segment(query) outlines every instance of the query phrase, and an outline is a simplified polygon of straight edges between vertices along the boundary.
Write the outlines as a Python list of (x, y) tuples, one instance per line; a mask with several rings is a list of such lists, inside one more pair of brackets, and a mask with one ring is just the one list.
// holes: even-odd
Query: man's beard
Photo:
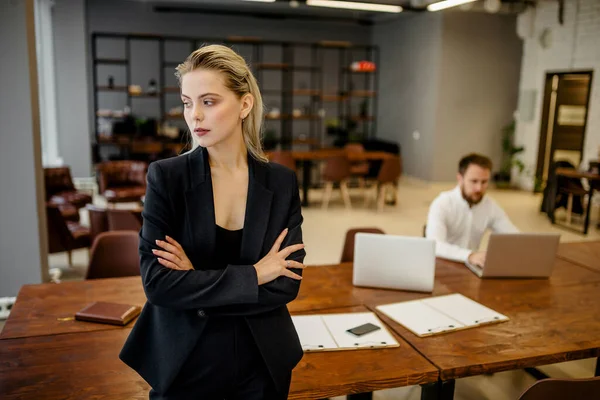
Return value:
[(470, 206), (476, 205), (482, 201), (484, 196), (484, 194), (483, 192), (479, 198), (475, 198), (468, 196), (465, 192), (463, 187), (461, 187), (461, 194), (465, 201), (467, 201)]

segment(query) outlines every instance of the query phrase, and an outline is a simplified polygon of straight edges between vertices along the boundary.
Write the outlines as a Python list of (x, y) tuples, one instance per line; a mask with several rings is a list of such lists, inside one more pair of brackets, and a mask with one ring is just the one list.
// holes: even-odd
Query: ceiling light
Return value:
[(277, 1), (275, 0), (243, 0), (241, 1), (246, 1), (261, 2), (271, 3)]
[(484, 8), (487, 12), (494, 13), (499, 12), (502, 6), (501, 1), (502, 0), (485, 0), (484, 3)]
[(394, 13), (400, 13), (403, 7), (399, 6), (382, 4), (368, 3), (354, 2), (344, 1), (322, 0), (306, 0), (306, 5), (311, 6), (337, 8), (355, 10), (368, 11), (372, 11)]
[(476, 1), (477, 0), (445, 0), (439, 2), (428, 5), (427, 8), (428, 11), (437, 11), (449, 8), (468, 3)]

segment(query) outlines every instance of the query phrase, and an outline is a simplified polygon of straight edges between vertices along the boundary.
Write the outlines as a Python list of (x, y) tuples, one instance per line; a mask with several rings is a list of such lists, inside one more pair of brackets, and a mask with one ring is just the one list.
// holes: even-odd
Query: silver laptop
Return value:
[(355, 242), (353, 276), (353, 285), (358, 286), (428, 292), (433, 291), (435, 267), (435, 240), (416, 237), (408, 237), (378, 234), (356, 233)]
[(552, 274), (560, 235), (552, 233), (538, 233), (532, 234), (518, 233), (516, 234), (491, 234), (488, 245), (485, 263), (483, 267), (466, 262), (466, 266), (481, 278), (547, 278)]

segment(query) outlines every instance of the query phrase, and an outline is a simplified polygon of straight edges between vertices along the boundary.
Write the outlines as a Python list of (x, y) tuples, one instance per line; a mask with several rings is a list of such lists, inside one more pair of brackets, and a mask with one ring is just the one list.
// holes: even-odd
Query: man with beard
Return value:
[(518, 229), (514, 226), (505, 213), (495, 201), (485, 195), (489, 183), (492, 166), (491, 160), (487, 157), (477, 154), (470, 154), (460, 159), (457, 176), (458, 184), (453, 190), (441, 193), (431, 204), (429, 211), (426, 229), (426, 237), (436, 240), (436, 255), (441, 258), (483, 266), (485, 262), (486, 252), (478, 251), (483, 234), (490, 228), (494, 233), (517, 233)]

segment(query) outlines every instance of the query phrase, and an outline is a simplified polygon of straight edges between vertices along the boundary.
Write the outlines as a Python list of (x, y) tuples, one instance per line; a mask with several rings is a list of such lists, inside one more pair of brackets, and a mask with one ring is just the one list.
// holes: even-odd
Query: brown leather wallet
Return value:
[(82, 321), (102, 323), (123, 326), (127, 325), (132, 320), (140, 314), (142, 308), (136, 306), (104, 302), (94, 302), (81, 310), (75, 314), (75, 319)]

